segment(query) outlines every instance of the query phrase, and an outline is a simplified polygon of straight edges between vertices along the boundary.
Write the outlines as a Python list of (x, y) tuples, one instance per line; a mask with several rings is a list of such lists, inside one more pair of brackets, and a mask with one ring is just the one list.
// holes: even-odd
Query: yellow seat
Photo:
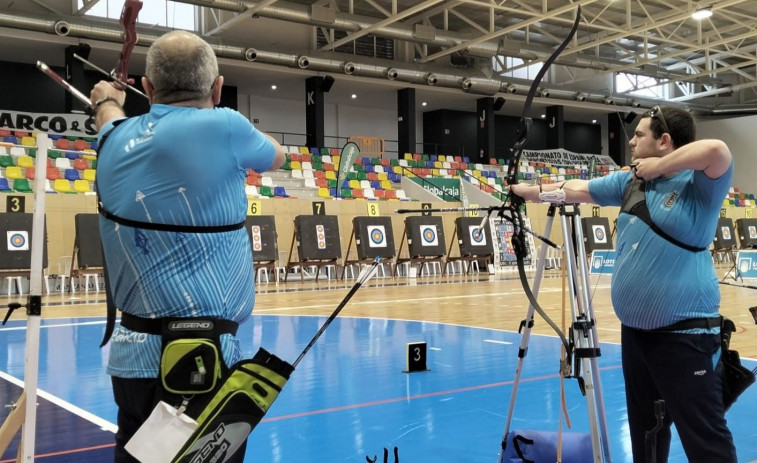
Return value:
[(61, 193), (72, 193), (70, 181), (66, 179), (56, 179), (54, 183), (54, 190)]
[(89, 182), (94, 182), (96, 178), (96, 170), (94, 169), (85, 169), (83, 172), (83, 179)]
[(301, 146), (299, 148), (299, 153), (302, 154), (310, 154), (309, 148)]
[(336, 180), (337, 178), (336, 173), (333, 171), (326, 171), (325, 174), (325, 178), (328, 180)]
[(331, 198), (331, 196), (328, 188), (322, 187), (321, 186), (318, 190), (318, 197), (325, 198)]
[(17, 161), (17, 166), (25, 168), (30, 167), (34, 167), (34, 160), (35, 159), (30, 156), (24, 155), (25, 156), (20, 156)]
[(387, 173), (379, 173), (377, 177), (379, 181), (383, 181), (388, 180), (388, 177)]
[(387, 180), (383, 180), (379, 183), (381, 184), (381, 188), (385, 190), (393, 190), (393, 188), (391, 182)]
[(349, 180), (349, 187), (353, 189), (360, 189), (360, 182), (357, 180)]
[(392, 169), (393, 173), (402, 175), (403, 173), (403, 169), (399, 166), (394, 166)]
[(292, 161), (291, 160), (290, 165), (291, 170), (302, 170), (301, 163), (298, 161)]
[(17, 179), (24, 178), (24, 176), (19, 166), (10, 166), (6, 167), (5, 177), (9, 179)]
[[(75, 180), (74, 183), (74, 191), (78, 193), (89, 193), (93, 191), (91, 188), (89, 181), (79, 179), (81, 180)], [(57, 184), (57, 179), (56, 182)]]
[(24, 146), (28, 146), (32, 147), (36, 145), (36, 143), (35, 139), (31, 136), (26, 136), (21, 138), (21, 145)]

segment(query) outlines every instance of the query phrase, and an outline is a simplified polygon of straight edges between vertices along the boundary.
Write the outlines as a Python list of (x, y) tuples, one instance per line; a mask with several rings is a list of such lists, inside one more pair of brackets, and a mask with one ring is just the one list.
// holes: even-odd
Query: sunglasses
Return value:
[(659, 105), (655, 105), (649, 112), (650, 118), (657, 118), (661, 123), (663, 127), (665, 133), (670, 133), (670, 130), (667, 124), (662, 111)]

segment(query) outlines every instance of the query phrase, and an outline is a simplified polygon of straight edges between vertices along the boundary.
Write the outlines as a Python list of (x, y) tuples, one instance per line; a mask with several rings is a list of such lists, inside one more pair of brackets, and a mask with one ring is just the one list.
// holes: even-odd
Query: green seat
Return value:
[(5, 168), (5, 167), (14, 166), (13, 158), (8, 155), (4, 155), (6, 156), (0, 156), (0, 167)]
[(268, 186), (261, 186), (259, 191), (262, 196), (271, 197), (275, 196), (274, 195), (272, 188)]
[(292, 170), (290, 164), (289, 160), (288, 159), (281, 167), (282, 170)]
[(56, 159), (61, 157), (63, 156), (62, 152), (61, 152), (57, 150), (48, 150), (48, 157), (52, 159)]
[(363, 181), (361, 180), (367, 180), (367, 175), (366, 173), (361, 171), (357, 173), (357, 180)]
[(320, 171), (324, 170), (323, 169), (323, 164), (320, 160), (312, 163), (313, 170)]
[(23, 178), (21, 179), (15, 179), (13, 182), (13, 187), (14, 191), (24, 193), (32, 193), (33, 191), (29, 183), (28, 179)]
[(428, 161), (429, 159), (429, 155), (425, 154), (422, 154), (421, 156), (421, 160), (424, 161), (424, 165), (425, 165), (425, 161)]
[(327, 180), (329, 181), (327, 183), (329, 188), (336, 188), (337, 184), (337, 180), (335, 179), (331, 180)]
[(357, 173), (355, 172), (348, 172), (347, 175), (347, 179), (350, 180), (357, 180), (358, 178)]
[(352, 190), (349, 188), (342, 188), (341, 190), (341, 194), (340, 196), (344, 198), (352, 198)]
[(371, 164), (375, 166), (377, 165), (381, 165), (381, 158), (377, 157), (373, 157), (375, 158), (371, 158)]
[(393, 166), (399, 166), (399, 160), (397, 159), (390, 159), (390, 165)]
[(321, 148), (320, 149), (320, 154), (323, 155), (330, 155), (330, 152), (328, 148), (323, 147)]
[(27, 154), (31, 157), (36, 158), (37, 150), (36, 148), (31, 148), (27, 150)]

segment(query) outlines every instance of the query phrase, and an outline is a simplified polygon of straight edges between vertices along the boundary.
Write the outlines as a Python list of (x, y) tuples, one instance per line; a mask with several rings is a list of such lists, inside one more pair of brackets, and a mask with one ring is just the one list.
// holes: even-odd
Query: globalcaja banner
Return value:
[(440, 178), (434, 177), (429, 179), (413, 177), (411, 179), (426, 190), (445, 201), (460, 201), (461, 196), (460, 191), (460, 183), (459, 179)]

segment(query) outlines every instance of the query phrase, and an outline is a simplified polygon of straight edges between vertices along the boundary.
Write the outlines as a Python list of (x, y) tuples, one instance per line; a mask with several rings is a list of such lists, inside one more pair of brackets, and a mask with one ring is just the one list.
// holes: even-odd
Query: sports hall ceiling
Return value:
[[(314, 74), (335, 76), (334, 99), (359, 94), (359, 105), (394, 106), (396, 88), (415, 86), (418, 98), (435, 107), (475, 110), (475, 99), (485, 96), (503, 96), (509, 101), (501, 112), (517, 114), (536, 69), (569, 32), (579, 4), (583, 10), (577, 34), (546, 76), (537, 105), (564, 104), (566, 116), (630, 110), (664, 101), (686, 107), (702, 114), (728, 114), (757, 112), (757, 0), (234, 0), (179, 0), (175, 3), (199, 7), (199, 32), (218, 48), (229, 48), (220, 63), (228, 82), (238, 86), (243, 94), (265, 94), (275, 82), (279, 97), (303, 98), (302, 78)], [(31, 62), (47, 55), (52, 65), (61, 65), (65, 46), (84, 41), (93, 46), (91, 61), (112, 64), (119, 37), (97, 32), (118, 30), (115, 21), (97, 20), (83, 14), (103, 1), (120, 10), (121, 0), (0, 0), (0, 60)], [(60, 36), (31, 21), (65, 21), (74, 26), (68, 35)], [(166, 29), (143, 24), (138, 31), (148, 42)], [(693, 11), (710, 8), (713, 16), (700, 20), (692, 19)], [(140, 69), (145, 49), (138, 47), (132, 69)], [(646, 95), (630, 94), (633, 89), (647, 91)], [(655, 84), (667, 88), (668, 94), (661, 94)], [(438, 79), (429, 85), (430, 75)]]

